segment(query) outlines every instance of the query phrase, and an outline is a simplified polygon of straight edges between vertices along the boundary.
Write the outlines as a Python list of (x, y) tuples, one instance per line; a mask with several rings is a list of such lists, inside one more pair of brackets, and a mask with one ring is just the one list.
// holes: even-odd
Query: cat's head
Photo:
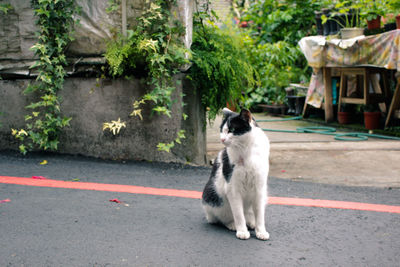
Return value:
[(248, 133), (250, 133), (254, 124), (251, 112), (249, 110), (243, 109), (241, 110), (240, 114), (232, 111), (225, 107), (223, 110), (224, 117), (220, 127), (220, 137), (221, 141), (225, 146), (229, 146), (234, 145), (240, 142), (243, 142), (245, 138), (247, 138)]

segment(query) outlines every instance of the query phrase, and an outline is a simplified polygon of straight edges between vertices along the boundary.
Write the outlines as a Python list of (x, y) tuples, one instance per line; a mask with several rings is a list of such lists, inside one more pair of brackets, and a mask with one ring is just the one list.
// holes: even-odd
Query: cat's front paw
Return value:
[(250, 232), (248, 231), (237, 231), (236, 233), (236, 237), (239, 239), (245, 240), (250, 238)]
[(256, 237), (261, 240), (268, 240), (270, 236), (268, 232), (266, 231), (256, 231)]

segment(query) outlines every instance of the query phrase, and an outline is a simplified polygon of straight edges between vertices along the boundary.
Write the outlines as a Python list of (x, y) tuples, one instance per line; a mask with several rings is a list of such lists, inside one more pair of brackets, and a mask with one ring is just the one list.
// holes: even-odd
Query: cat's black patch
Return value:
[(227, 151), (227, 149), (225, 148), (222, 153), (222, 169), (223, 175), (228, 184), (231, 178), (234, 166), (234, 165), (230, 163), (229, 157)]
[(213, 166), (209, 181), (207, 183), (204, 189), (202, 197), (202, 202), (209, 205), (213, 207), (218, 207), (222, 205), (223, 201), (216, 191), (215, 183), (217, 170), (220, 168), (220, 164), (218, 160), (219, 159), (216, 159)]
[(234, 133), (232, 134), (237, 136), (242, 135), (250, 131), (251, 129), (250, 123), (244, 120), (239, 116), (234, 116), (236, 117), (232, 117), (227, 121), (228, 131)]
[(244, 119), (243, 118), (240, 114), (235, 113), (231, 113), (231, 114), (224, 116), (224, 117), (220, 126), (220, 132), (224, 131), (223, 130), (224, 125), (227, 124), (228, 130), (228, 132), (233, 133), (233, 135), (238, 135), (236, 136), (242, 135), (250, 131), (251, 129), (249, 122)]

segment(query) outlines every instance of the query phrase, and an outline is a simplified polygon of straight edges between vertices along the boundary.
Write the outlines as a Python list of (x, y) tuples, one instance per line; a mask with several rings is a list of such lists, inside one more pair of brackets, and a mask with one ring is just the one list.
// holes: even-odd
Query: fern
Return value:
[(249, 60), (245, 52), (245, 48), (240, 34), (228, 28), (221, 29), (215, 26), (211, 23), (206, 24), (196, 21), (192, 46), (193, 64), (189, 76), (201, 93), (202, 102), (208, 109), (208, 116), (209, 120), (213, 120), (221, 109), (228, 103), (243, 104), (246, 97), (246, 92), (258, 84), (258, 75), (254, 68), (249, 64)]

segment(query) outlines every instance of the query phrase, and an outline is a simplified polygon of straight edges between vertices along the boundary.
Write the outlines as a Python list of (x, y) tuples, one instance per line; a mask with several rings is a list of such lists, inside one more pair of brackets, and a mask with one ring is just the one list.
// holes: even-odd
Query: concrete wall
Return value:
[(229, 15), (232, 5), (232, 0), (212, 0), (211, 2), (211, 6), (212, 8), (217, 14), (220, 18), (222, 20), (227, 19)]
[[(183, 92), (186, 96), (184, 101), (188, 104), (183, 111), (179, 102), (174, 105), (172, 118), (154, 115), (150, 116), (151, 107), (147, 105), (143, 121), (128, 115), (132, 112), (132, 103), (143, 95), (147, 89), (139, 80), (104, 80), (96, 87), (96, 78), (67, 78), (61, 94), (62, 100), (61, 110), (67, 116), (72, 117), (71, 126), (65, 129), (60, 139), (59, 152), (64, 153), (79, 154), (107, 159), (133, 159), (159, 161), (189, 162), (197, 164), (204, 164), (206, 151), (205, 134), (205, 112), (200, 103), (200, 97), (182, 74), (175, 77), (182, 82), (176, 84), (175, 99)], [(19, 144), (11, 134), (11, 128), (21, 128), (25, 126), (24, 115), (28, 114), (24, 107), (33, 102), (34, 96), (25, 96), (21, 93), (35, 77), (35, 73), (28, 68), (35, 63), (35, 56), (29, 48), (37, 41), (35, 19), (29, 1), (25, 0), (4, 1), (0, 0), (0, 3), (6, 2), (11, 4), (13, 8), (6, 15), (0, 14), (0, 79), (0, 110), (0, 149), (18, 149)], [(68, 54), (71, 64), (67, 69), (69, 74), (80, 75), (98, 76), (99, 65), (104, 64), (103, 52), (104, 54), (106, 40), (112, 37), (112, 29), (120, 29), (122, 20), (120, 12), (110, 14), (105, 12), (109, 0), (78, 0), (77, 3), (83, 8), (80, 17), (81, 25), (76, 27), (75, 41), (70, 44)], [(192, 16), (194, 0), (178, 0), (174, 13), (186, 27), (185, 45), (190, 48), (192, 35)], [(145, 5), (146, 0), (127, 0), (127, 20), (128, 28), (132, 26)], [(157, 151), (156, 146), (159, 142), (169, 142), (175, 138), (177, 131), (182, 128), (186, 131), (186, 137), (182, 145), (178, 145), (169, 153)], [(120, 118), (128, 124), (117, 137), (102, 130), (103, 123)], [(186, 122), (182, 120), (182, 112), (190, 116)]]
[[(70, 45), (67, 52), (71, 55), (80, 56), (85, 56), (102, 55), (106, 49), (106, 41), (112, 38), (114, 32), (122, 28), (122, 19), (121, 10), (111, 13), (107, 13), (106, 9), (109, 5), (109, 0), (76, 0), (76, 4), (82, 8), (80, 15), (75, 16), (81, 23), (75, 26), (75, 39)], [(0, 0), (0, 3), (11, 3), (12, 9), (6, 14), (0, 13), (0, 62), (2, 59), (25, 60), (31, 59), (35, 56), (29, 48), (37, 42), (35, 34), (38, 30), (35, 21), (34, 13), (29, 0)], [(189, 48), (191, 44), (192, 36), (192, 21), (194, 0), (178, 0), (176, 5), (173, 9), (173, 14), (186, 28), (186, 33), (183, 39), (185, 45)], [(136, 23), (136, 19), (142, 12), (146, 5), (146, 0), (126, 0), (127, 25), (128, 29), (133, 28)], [(0, 70), (6, 66), (0, 65)]]
[[(131, 117), (133, 99), (138, 99), (145, 93), (146, 87), (142, 86), (140, 81), (136, 79), (130, 81), (121, 79), (113, 80), (104, 80), (96, 87), (96, 78), (67, 78), (61, 94), (62, 100), (61, 109), (64, 115), (71, 117), (70, 127), (65, 128), (60, 139), (59, 153), (78, 154), (106, 159), (129, 159), (154, 161), (192, 163), (200, 165), (205, 163), (206, 148), (205, 131), (205, 110), (200, 104), (200, 97), (187, 80), (183, 80), (183, 75), (178, 75), (176, 79), (182, 81), (176, 85), (175, 97), (182, 93), (186, 94), (184, 100), (187, 104), (182, 110), (180, 101), (174, 104), (172, 119), (165, 116), (150, 115), (151, 106), (147, 105), (143, 121), (136, 117)], [(32, 80), (20, 79), (22, 80), (0, 80), (0, 124), (0, 149), (18, 149), (19, 143), (11, 134), (11, 128), (19, 129), (25, 126), (24, 115), (29, 113), (24, 107), (33, 101), (33, 96), (28, 97), (22, 94), (23, 91)], [(169, 142), (175, 138), (177, 131), (181, 128), (186, 130), (186, 138), (181, 145), (177, 145), (170, 153), (157, 151), (156, 145), (160, 142)], [(114, 136), (108, 131), (102, 131), (103, 123), (119, 119), (126, 122), (127, 127), (122, 129), (119, 135)], [(185, 122), (182, 118), (182, 111), (190, 116)]]

